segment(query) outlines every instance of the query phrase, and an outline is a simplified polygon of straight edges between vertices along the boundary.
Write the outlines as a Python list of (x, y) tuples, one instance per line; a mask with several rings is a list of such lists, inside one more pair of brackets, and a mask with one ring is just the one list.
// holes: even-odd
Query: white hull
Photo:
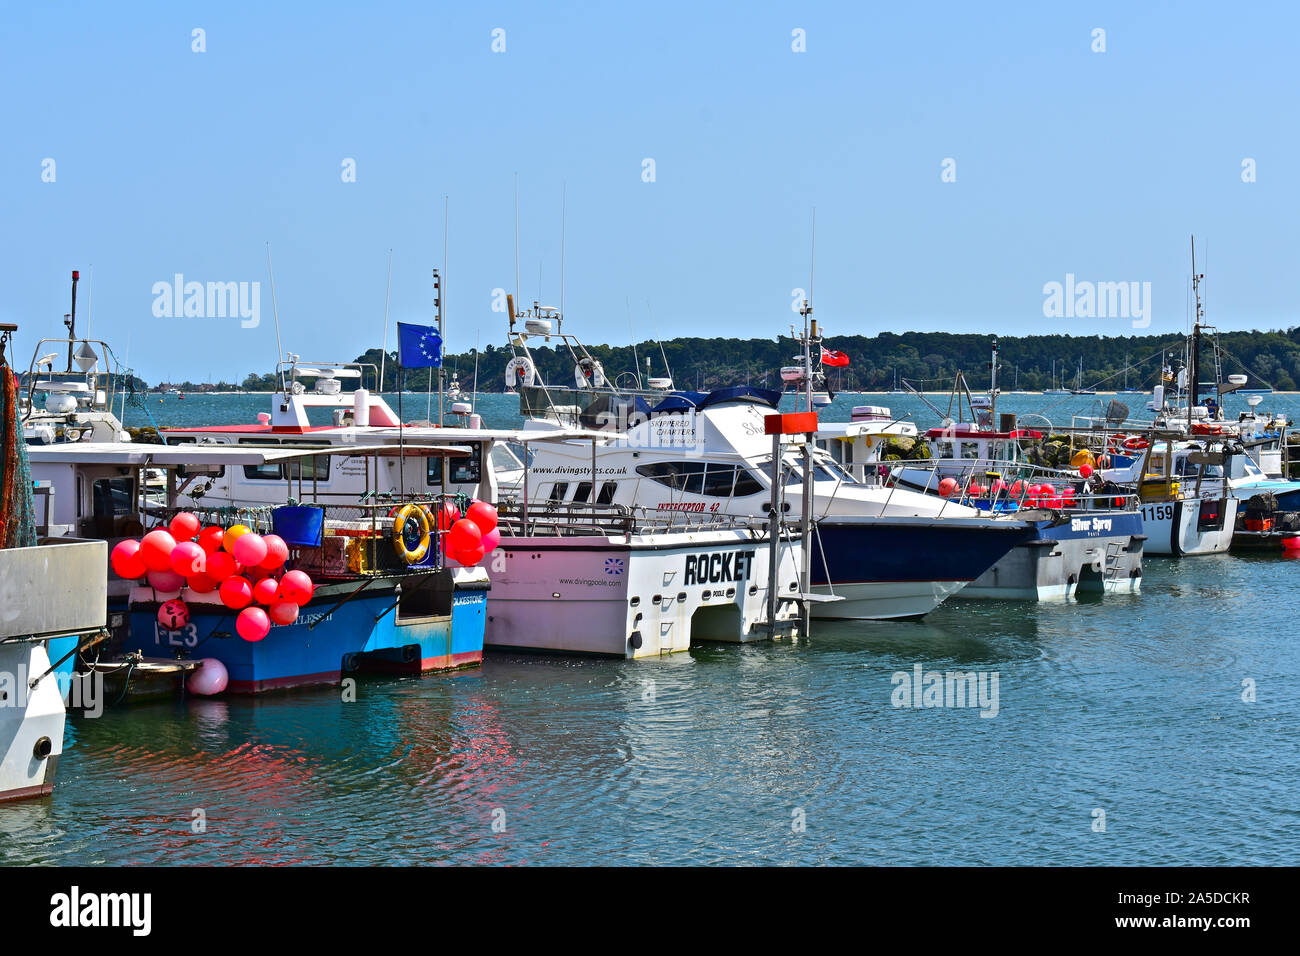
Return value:
[(65, 710), (61, 692), (55, 675), (48, 676), (33, 689), (28, 688), (28, 681), (49, 669), (50, 662), (44, 643), (21, 642), (0, 645), (0, 691), (6, 694), (0, 708), (0, 802), (48, 795), (52, 791), (59, 758), (62, 752)]
[[(492, 647), (637, 658), (688, 650), (692, 640), (744, 642), (771, 638), (766, 625), (769, 543), (749, 531), (711, 531), (621, 536), (503, 537), (496, 556), (488, 562), (492, 580), (484, 645)], [(797, 583), (799, 544), (786, 542), (781, 549), (778, 580), (782, 593), (792, 593)], [(794, 604), (785, 601), (778, 612), (778, 627), (791, 628), (798, 612)]]
[[(822, 619), (882, 620), (921, 617), (968, 585), (963, 581), (893, 582), (837, 585), (833, 589), (834, 594), (844, 600), (830, 603), (816, 603), (812, 605), (812, 617)], [(830, 594), (832, 589), (825, 586), (813, 586), (814, 593)]]
[(1101, 535), (1085, 538), (1053, 539), (1053, 529), (1043, 529), (1043, 538), (1054, 541), (1050, 546), (1030, 542), (1017, 547), (962, 591), (962, 599), (1013, 599), (1037, 601), (1065, 600), (1080, 593), (1139, 593), (1141, 582), (1141, 562), (1145, 543), (1138, 534)]
[[(1144, 504), (1141, 509), (1147, 538), (1145, 551), (1150, 554), (1178, 556), (1225, 553), (1231, 546), (1240, 499), (1230, 497), (1221, 499), (1182, 499)], [(1200, 520), (1202, 501), (1217, 502), (1222, 512), (1222, 521), (1209, 528)]]

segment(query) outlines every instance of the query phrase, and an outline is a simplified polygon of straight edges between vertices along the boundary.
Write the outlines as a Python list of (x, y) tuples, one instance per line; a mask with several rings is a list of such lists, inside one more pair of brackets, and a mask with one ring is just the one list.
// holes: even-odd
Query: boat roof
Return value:
[(333, 436), (347, 443), (352, 443), (364, 438), (374, 444), (392, 444), (401, 439), (407, 442), (474, 442), (493, 441), (517, 443), (580, 438), (609, 438), (610, 434), (599, 430), (577, 429), (539, 421), (536, 427), (509, 429), (494, 429), (407, 423), (400, 429), (395, 426), (341, 426), (327, 425), (288, 429), (259, 424), (240, 424), (220, 426), (166, 427), (159, 430), (169, 436), (228, 434), (242, 440), (249, 436), (264, 436), (270, 438), (291, 438), (298, 436), (328, 440)]
[(966, 439), (1039, 439), (1043, 437), (1042, 433), (1038, 431), (1025, 429), (1017, 429), (1010, 431), (986, 431), (970, 424), (961, 424), (942, 428), (931, 428), (926, 433), (926, 437), (930, 439), (955, 438)]
[(346, 444), (327, 446), (230, 445), (195, 443), (168, 445), (120, 442), (70, 442), (58, 444), (28, 447), (29, 458), (34, 463), (106, 464), (139, 467), (169, 467), (191, 465), (260, 465), (294, 459), (327, 456), (346, 457), (375, 456), (434, 457), (464, 457), (472, 454), (472, 449), (462, 445), (379, 444), (375, 445)]
[(821, 437), (848, 439), (864, 435), (893, 434), (913, 436), (916, 432), (915, 426), (902, 420), (875, 420), (873, 421), (841, 422), (828, 422), (820, 423), (816, 434)]

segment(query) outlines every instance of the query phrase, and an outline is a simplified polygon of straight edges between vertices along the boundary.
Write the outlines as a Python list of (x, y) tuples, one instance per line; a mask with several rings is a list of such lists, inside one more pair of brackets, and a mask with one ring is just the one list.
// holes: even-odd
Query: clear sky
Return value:
[[(25, 367), (37, 334), (58, 334), (72, 268), (82, 269), (79, 317), (93, 295), (90, 334), (107, 339), (145, 379), (235, 377), (273, 367), (276, 348), (265, 250), (270, 242), (284, 348), (314, 360), (346, 360), (381, 342), (388, 249), (394, 250), (388, 347), (395, 348), (395, 321), (431, 322), (430, 268), (442, 265), (444, 196), (449, 198), (448, 348), (505, 343), (505, 316), (492, 310), (494, 288), (514, 289), (514, 174), (519, 178), (522, 299), (560, 303), (561, 190), (567, 187), (566, 328), (593, 343), (685, 335), (772, 336), (790, 327), (792, 290), (809, 284), (810, 221), (816, 208), (816, 313), (830, 335), (915, 330), (1132, 334), (1127, 317), (1046, 318), (1044, 284), (1055, 281), (1150, 282), (1150, 333), (1186, 327), (1190, 234), (1207, 248), (1207, 314), (1223, 328), (1274, 328), (1297, 324), (1299, 8), (1291, 4), (992, 4), (418, 3), (4, 3), (0, 20), (0, 319), (20, 323), (19, 358)], [(156, 316), (155, 282), (260, 282), (260, 326), (245, 329), (238, 318)], [(504, 52), (493, 51), (495, 29), (504, 30)], [(1257, 181), (1242, 182), (1248, 158)]]

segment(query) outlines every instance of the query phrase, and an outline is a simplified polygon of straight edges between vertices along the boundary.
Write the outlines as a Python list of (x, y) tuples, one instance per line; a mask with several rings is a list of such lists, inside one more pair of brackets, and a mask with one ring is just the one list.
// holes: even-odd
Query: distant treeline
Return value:
[[(1038, 335), (1021, 337), (999, 336), (999, 386), (1004, 390), (1053, 388), (1053, 362), (1058, 386), (1118, 389), (1126, 386), (1146, 389), (1155, 384), (1163, 366), (1182, 362), (1185, 348), (1182, 336), (1096, 336)], [(625, 346), (588, 345), (588, 351), (602, 363), (609, 380), (630, 386), (634, 369), (645, 379), (647, 357), (651, 376), (672, 375), (676, 387), (691, 389), (743, 384), (780, 388), (779, 368), (793, 364), (797, 346), (791, 339), (677, 338), (661, 343), (648, 342)], [(919, 388), (946, 389), (960, 369), (974, 388), (988, 384), (991, 335), (914, 332), (827, 338), (825, 346), (849, 354), (851, 365), (830, 370), (832, 388), (854, 391), (886, 390), (905, 381)], [(1232, 332), (1219, 335), (1222, 375), (1244, 373), (1250, 376), (1248, 386), (1295, 390), (1300, 379), (1300, 326), (1281, 332)], [(508, 348), (489, 345), (476, 355), (472, 351), (443, 358), (448, 382), (455, 371), (466, 391), (474, 386), (476, 356), (478, 361), (477, 390), (503, 392), (505, 367), (512, 355)], [(532, 347), (540, 374), (548, 384), (573, 385), (575, 363), (566, 348)], [(385, 363), (383, 391), (407, 388), (423, 392), (429, 381), (427, 369), (399, 370), (396, 353), (391, 353)], [(268, 390), (276, 387), (273, 374), (253, 374), (241, 383), (245, 390)], [(1214, 356), (1207, 340), (1202, 351), (1202, 381), (1212, 380)], [(379, 365), (382, 352), (376, 347), (355, 360)], [(374, 390), (376, 376), (367, 372), (365, 386)]]

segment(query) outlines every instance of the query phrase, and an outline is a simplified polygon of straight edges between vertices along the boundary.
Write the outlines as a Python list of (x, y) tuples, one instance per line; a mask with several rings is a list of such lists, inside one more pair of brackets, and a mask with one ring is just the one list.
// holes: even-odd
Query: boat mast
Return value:
[(73, 361), (73, 341), (75, 337), (75, 328), (77, 293), (77, 287), (79, 279), (79, 271), (75, 270), (72, 273), (71, 300), (71, 313), (65, 317), (65, 324), (68, 330), (69, 340), (67, 358), (67, 371), (71, 374)]
[(1200, 280), (1204, 277), (1196, 273), (1194, 235), (1191, 240), (1192, 266), (1192, 280), (1195, 303), (1194, 321), (1191, 351), (1189, 366), (1188, 420), (1189, 430), (1192, 423), (1193, 408), (1199, 404), (1200, 346), (1200, 340), (1203, 316), (1203, 309), (1200, 291)]
[(990, 364), (991, 374), (989, 395), (990, 399), (990, 420), (996, 427), (996, 400), (998, 392), (997, 385), (997, 375), (998, 343), (995, 335), (992, 343), (991, 360)]

